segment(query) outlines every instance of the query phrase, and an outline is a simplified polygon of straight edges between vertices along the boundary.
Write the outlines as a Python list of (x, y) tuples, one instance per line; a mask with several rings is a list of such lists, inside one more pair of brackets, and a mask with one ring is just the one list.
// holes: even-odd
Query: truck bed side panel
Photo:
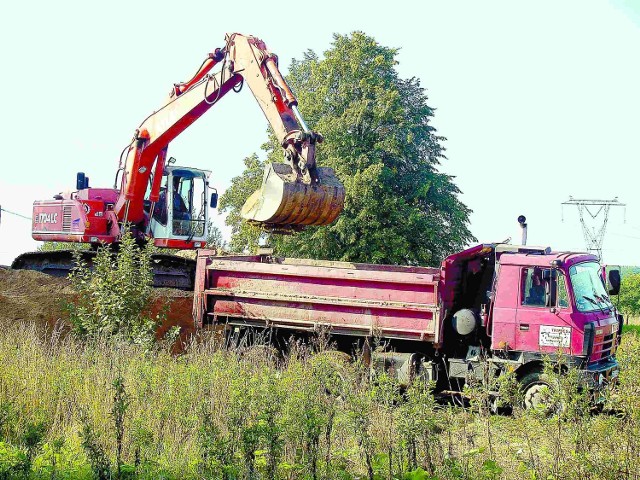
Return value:
[(336, 262), (325, 262), (281, 259), (271, 263), (260, 262), (257, 257), (214, 258), (199, 262), (199, 269), (205, 268), (202, 296), (203, 323), (224, 322), (312, 330), (319, 325), (329, 325), (335, 333), (358, 335), (380, 335), (384, 337), (431, 341), (436, 340), (438, 270), (418, 267), (394, 267)]

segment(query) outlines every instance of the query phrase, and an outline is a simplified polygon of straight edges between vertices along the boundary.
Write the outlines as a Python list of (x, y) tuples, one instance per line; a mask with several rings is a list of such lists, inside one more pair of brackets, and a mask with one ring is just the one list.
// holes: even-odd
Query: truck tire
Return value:
[(523, 398), (523, 405), (525, 409), (538, 410), (550, 415), (558, 412), (562, 410), (561, 405), (557, 404), (553, 399), (553, 381), (545, 374), (538, 371), (534, 371), (525, 375), (520, 381)]
[(343, 397), (350, 376), (349, 371), (351, 364), (351, 357), (347, 354), (343, 352), (335, 350), (327, 350), (313, 355), (310, 362), (312, 367), (320, 381), (323, 385), (326, 393), (331, 397), (338, 399)]

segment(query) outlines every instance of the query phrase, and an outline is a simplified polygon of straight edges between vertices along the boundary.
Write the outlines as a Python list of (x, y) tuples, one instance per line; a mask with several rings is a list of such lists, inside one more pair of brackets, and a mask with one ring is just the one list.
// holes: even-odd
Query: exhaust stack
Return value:
[(526, 218), (524, 215), (520, 215), (517, 219), (519, 223), (522, 230), (522, 236), (521, 245), (526, 245), (527, 239), (527, 227)]

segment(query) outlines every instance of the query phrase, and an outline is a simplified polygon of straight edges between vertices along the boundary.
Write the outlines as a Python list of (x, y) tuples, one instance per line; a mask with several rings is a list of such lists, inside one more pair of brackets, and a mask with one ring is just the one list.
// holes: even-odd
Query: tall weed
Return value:
[[(85, 342), (74, 336), (62, 336), (55, 342), (31, 324), (12, 324), (0, 330), (0, 478), (88, 478), (114, 478), (120, 469), (120, 478), (243, 479), (470, 479), (544, 479), (549, 478), (634, 479), (640, 469), (640, 337), (626, 333), (618, 353), (621, 366), (619, 387), (603, 395), (604, 413), (594, 413), (571, 368), (554, 380), (561, 408), (548, 414), (522, 409), (517, 401), (510, 416), (494, 415), (472, 402), (469, 407), (449, 406), (435, 400), (430, 384), (418, 380), (403, 389), (387, 374), (372, 376), (362, 362), (349, 362), (329, 351), (315, 352), (309, 347), (297, 346), (283, 359), (275, 360), (267, 350), (223, 349), (211, 339), (193, 343), (183, 355), (173, 356), (162, 350), (124, 342), (115, 347), (112, 341)], [(558, 375), (558, 365), (549, 364), (549, 376)], [(478, 402), (488, 393), (480, 390)]]

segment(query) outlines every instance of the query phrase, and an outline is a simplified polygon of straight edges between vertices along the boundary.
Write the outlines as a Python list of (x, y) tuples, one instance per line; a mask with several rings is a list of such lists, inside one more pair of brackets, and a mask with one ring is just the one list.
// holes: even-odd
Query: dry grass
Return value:
[[(437, 405), (425, 385), (417, 384), (403, 396), (391, 379), (383, 376), (372, 382), (360, 362), (343, 363), (340, 357), (299, 346), (284, 360), (275, 361), (268, 349), (225, 350), (212, 338), (192, 343), (182, 356), (174, 356), (163, 350), (147, 351), (125, 344), (83, 344), (72, 337), (40, 332), (33, 323), (3, 325), (0, 334), (0, 462), (6, 466), (28, 450), (25, 433), (42, 424), (43, 438), (33, 449), (30, 478), (91, 478), (92, 472), (85, 440), (88, 428), (113, 466), (116, 449), (116, 426), (114, 420), (114, 381), (121, 378), (126, 390), (122, 452), (124, 477), (135, 478), (278, 478), (288, 479), (331, 478), (441, 478), (445, 479), (524, 478), (635, 478), (640, 467), (640, 338), (628, 332), (619, 353), (622, 367), (620, 388), (606, 401), (618, 414), (591, 415), (570, 383), (564, 383), (567, 405), (562, 414), (550, 418), (516, 408), (512, 416), (492, 416), (479, 409)], [(481, 386), (469, 394), (482, 399)]]

